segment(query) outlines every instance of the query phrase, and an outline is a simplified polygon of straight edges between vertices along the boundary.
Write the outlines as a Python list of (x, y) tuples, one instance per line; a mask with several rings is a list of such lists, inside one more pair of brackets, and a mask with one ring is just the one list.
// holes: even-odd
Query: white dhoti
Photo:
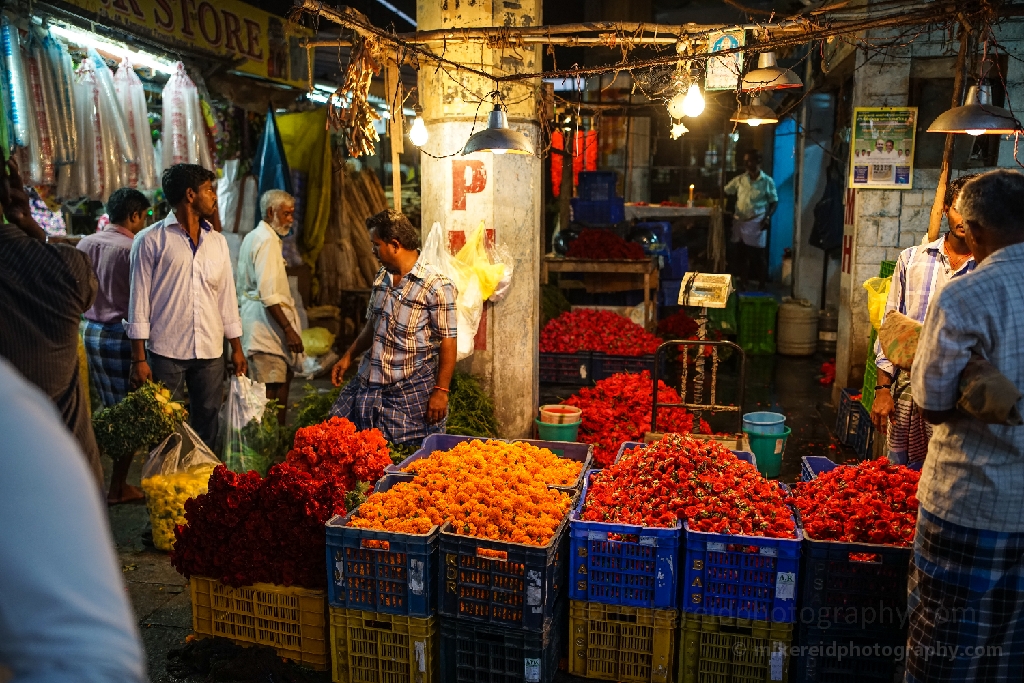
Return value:
[(732, 242), (737, 243), (741, 242), (752, 247), (765, 248), (767, 240), (767, 230), (761, 230), (761, 224), (764, 217), (763, 213), (746, 220), (735, 220), (732, 229)]

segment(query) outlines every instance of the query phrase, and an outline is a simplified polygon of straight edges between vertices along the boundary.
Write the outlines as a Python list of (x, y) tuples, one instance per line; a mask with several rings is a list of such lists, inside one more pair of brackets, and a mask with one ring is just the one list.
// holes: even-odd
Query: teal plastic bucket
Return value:
[(781, 414), (772, 412), (752, 412), (743, 415), (742, 422), (742, 431), (752, 434), (780, 434), (784, 432), (786, 416)]
[(782, 459), (785, 449), (786, 443), (791, 432), (791, 428), (785, 427), (781, 433), (773, 434), (765, 434), (753, 433), (743, 429), (749, 437), (751, 448), (756, 458), (756, 465), (759, 471), (767, 478), (777, 478), (780, 472)]
[(538, 419), (535, 419), (539, 439), (545, 441), (576, 442), (581, 421), (565, 424), (554, 424), (542, 422)]

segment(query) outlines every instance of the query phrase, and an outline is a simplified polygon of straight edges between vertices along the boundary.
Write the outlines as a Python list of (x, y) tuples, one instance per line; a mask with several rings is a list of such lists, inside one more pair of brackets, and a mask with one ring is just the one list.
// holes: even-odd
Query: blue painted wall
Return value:
[(774, 139), (772, 176), (775, 182), (779, 198), (779, 204), (773, 218), (768, 257), (770, 276), (773, 281), (779, 281), (781, 277), (781, 265), (784, 249), (793, 249), (794, 224), (796, 156), (797, 150), (797, 123), (791, 116), (783, 119), (775, 126)]

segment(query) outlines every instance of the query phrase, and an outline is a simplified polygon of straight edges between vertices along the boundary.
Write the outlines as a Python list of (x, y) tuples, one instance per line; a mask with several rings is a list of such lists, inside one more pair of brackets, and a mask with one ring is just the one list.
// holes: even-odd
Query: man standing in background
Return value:
[(237, 286), (242, 325), (242, 346), (246, 356), (251, 379), (266, 385), (267, 398), (277, 400), (280, 405), (278, 416), (279, 424), (285, 424), (289, 391), (294, 372), (293, 367), (303, 348), (298, 312), (291, 294), (282, 251), (282, 238), (288, 235), (292, 228), (295, 205), (294, 198), (283, 190), (269, 190), (261, 197), (260, 208), (263, 219), (255, 229), (246, 235), (240, 249), (237, 267)]
[(212, 184), (216, 174), (198, 165), (180, 163), (163, 171), (162, 186), (167, 202), (174, 209), (165, 219), (142, 231), (134, 240), (130, 258), (132, 283), (126, 332), (132, 340), (132, 381), (135, 387), (152, 378), (163, 383), (173, 392), (175, 400), (180, 400), (187, 385), (189, 401), (190, 424), (207, 445), (213, 448), (219, 429), (219, 411), (223, 398), (224, 376), (224, 338), (231, 344), (234, 371), (238, 376), (246, 373), (247, 365), (240, 341), (242, 331), (226, 239), (208, 221), (217, 213), (217, 196)]
[(755, 280), (760, 284), (768, 281), (767, 240), (772, 218), (778, 203), (778, 196), (773, 179), (761, 170), (761, 154), (755, 150), (750, 150), (743, 155), (745, 172), (731, 180), (724, 188), (724, 193), (737, 196), (731, 240), (737, 248), (737, 262), (736, 273), (746, 285)]
[(89, 400), (80, 374), (78, 353), (80, 316), (91, 307), (97, 291), (97, 281), (88, 256), (68, 245), (46, 243), (46, 234), (31, 215), (31, 206), (17, 165), (13, 158), (7, 163), (0, 161), (0, 200), (8, 223), (0, 225), (0, 309), (5, 314), (0, 329), (0, 353), (27, 379), (41, 389), (55, 404), (65, 424), (77, 440), (99, 489), (103, 484), (103, 474), (91, 419)]
[[(147, 225), (150, 202), (140, 191), (130, 188), (121, 188), (110, 195), (106, 207), (109, 223), (98, 232), (84, 237), (76, 247), (89, 256), (99, 284), (96, 298), (91, 308), (84, 315), (83, 338), (91, 379), (105, 408), (122, 401), (129, 391), (132, 353), (131, 341), (124, 331), (123, 320), (128, 317), (131, 280), (129, 258), (134, 237)], [(136, 487), (127, 485), (126, 480), (132, 457), (127, 457), (114, 462), (107, 500), (110, 505), (144, 499), (143, 492)]]

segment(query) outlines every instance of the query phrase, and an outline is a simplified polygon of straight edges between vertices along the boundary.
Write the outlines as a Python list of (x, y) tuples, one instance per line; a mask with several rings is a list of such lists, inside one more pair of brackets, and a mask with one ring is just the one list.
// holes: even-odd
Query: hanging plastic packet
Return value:
[(64, 156), (57, 159), (58, 165), (73, 164), (77, 156), (77, 115), (74, 98), (75, 88), (75, 77), (71, 57), (65, 45), (51, 35), (47, 35), (44, 44), (53, 78), (58, 113), (59, 135), (63, 140), (63, 145), (57, 148), (63, 150)]
[(53, 93), (47, 93), (48, 72), (42, 50), (38, 40), (31, 38), (26, 50), (25, 61), (27, 69), (30, 96), (33, 112), (33, 143), (37, 149), (29, 151), (34, 155), (32, 167), (37, 174), (29, 179), (30, 185), (54, 185), (56, 181), (54, 160), (56, 156), (54, 146), (55, 138), (51, 124), (55, 116), (52, 99), (47, 96)]
[(31, 124), (27, 79), (25, 73), (20, 46), (20, 37), (17, 28), (11, 25), (5, 15), (0, 20), (0, 32), (2, 36), (3, 57), (8, 81), (8, 90), (6, 94), (11, 103), (11, 123), (14, 136), (14, 143), (23, 147), (28, 147)]
[(113, 79), (118, 101), (122, 104), (129, 141), (137, 160), (130, 167), (129, 185), (143, 189), (153, 189), (158, 186), (157, 181), (150, 128), (143, 84), (129, 62), (123, 58)]
[(197, 89), (187, 74), (183, 64), (179, 62), (164, 88), (162, 96), (163, 105), (162, 158), (162, 167), (166, 168), (179, 163), (191, 163), (201, 165), (212, 170), (213, 166), (212, 156), (207, 143), (205, 126)]
[(150, 452), (143, 466), (141, 484), (147, 500), (155, 547), (166, 552), (173, 548), (175, 527), (185, 524), (184, 506), (187, 500), (207, 492), (209, 477), (220, 462), (187, 422), (181, 422), (175, 432)]
[(106, 169), (99, 151), (103, 147), (98, 107), (98, 94), (95, 75), (95, 69), (91, 60), (83, 60), (78, 69), (74, 98), (78, 127), (76, 160), (66, 198), (74, 198), (87, 197), (97, 201), (103, 196), (107, 186)]
[(105, 167), (106, 186), (99, 200), (105, 203), (110, 193), (121, 187), (130, 186), (130, 168), (136, 161), (136, 156), (127, 132), (123, 111), (113, 81), (113, 74), (103, 59), (94, 49), (90, 49), (88, 55), (95, 68), (97, 91), (97, 105), (101, 130), (102, 150), (102, 161)]

